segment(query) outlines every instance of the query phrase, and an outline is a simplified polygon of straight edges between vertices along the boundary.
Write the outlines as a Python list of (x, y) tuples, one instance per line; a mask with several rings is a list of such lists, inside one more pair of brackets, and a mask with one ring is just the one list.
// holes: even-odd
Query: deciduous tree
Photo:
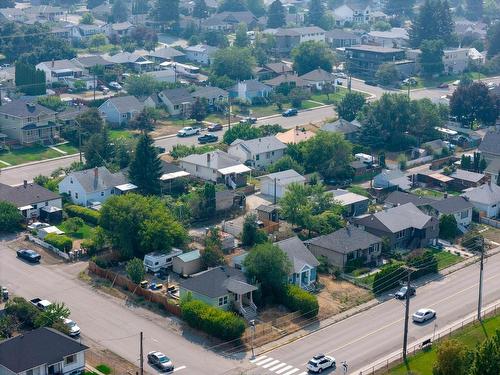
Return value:
[(419, 59), (422, 69), (423, 74), (427, 76), (431, 76), (437, 74), (441, 74), (444, 70), (443, 58), (444, 54), (444, 44), (442, 40), (423, 40), (420, 47), (421, 53)]
[(221, 49), (215, 53), (212, 65), (212, 74), (218, 77), (227, 76), (229, 79), (239, 81), (250, 79), (253, 73), (252, 69), (255, 65), (255, 60), (252, 55), (250, 49), (246, 48), (229, 47), (231, 48)]
[(127, 262), (126, 269), (127, 274), (130, 279), (133, 283), (138, 284), (144, 279), (145, 274), (144, 265), (142, 260), (138, 258), (133, 258)]
[(352, 91), (346, 94), (342, 99), (339, 104), (337, 108), (338, 113), (340, 118), (349, 121), (353, 121), (366, 103), (365, 97), (360, 93)]
[(456, 90), (454, 91), (450, 100), (450, 113), (458, 118), (461, 123), (470, 126), (475, 120), (486, 125), (493, 125), (498, 117), (500, 108), (500, 101), (499, 97), (490, 92), (485, 84), (481, 82), (474, 82), (470, 84), (460, 84)]
[(332, 69), (333, 54), (330, 49), (323, 42), (310, 41), (302, 43), (297, 47), (292, 50), (293, 68), (300, 76), (315, 69), (320, 68), (331, 73)]
[(6, 233), (15, 231), (19, 229), (23, 218), (20, 212), (15, 205), (9, 202), (4, 201), (0, 201), (0, 232), (4, 232)]
[(448, 339), (439, 344), (437, 351), (437, 357), (433, 369), (433, 375), (466, 375), (468, 371), (467, 354), (467, 349), (463, 343), (454, 339)]

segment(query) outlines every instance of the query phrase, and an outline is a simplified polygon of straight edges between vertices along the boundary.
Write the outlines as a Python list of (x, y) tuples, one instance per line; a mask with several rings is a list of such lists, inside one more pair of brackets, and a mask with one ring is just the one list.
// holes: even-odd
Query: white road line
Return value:
[(282, 375), (291, 375), (300, 370), (297, 368), (295, 368), (289, 371)]
[(272, 359), (274, 358), (269, 357), (261, 361), (254, 363), (258, 366), (261, 366), (266, 363), (274, 360)]
[(280, 362), (279, 360), (275, 360), (273, 361), (268, 363), (262, 366), (264, 368), (268, 368)]
[(174, 370), (174, 372), (182, 370), (186, 368), (186, 366), (178, 366), (180, 367), (175, 367)]
[(275, 371), (276, 374), (280, 374), (292, 368), (294, 366), (288, 365), (287, 366), (277, 371)]
[(269, 371), (274, 371), (284, 366), (286, 366), (286, 363), (281, 363), (277, 364), (277, 365), (270, 368)]
[(250, 359), (250, 363), (254, 363), (261, 360), (262, 359), (267, 358), (267, 356), (266, 355), (262, 355), (262, 356), (257, 357), (251, 360)]
[(308, 373), (307, 372), (303, 372), (299, 374), (297, 375), (308, 375)]

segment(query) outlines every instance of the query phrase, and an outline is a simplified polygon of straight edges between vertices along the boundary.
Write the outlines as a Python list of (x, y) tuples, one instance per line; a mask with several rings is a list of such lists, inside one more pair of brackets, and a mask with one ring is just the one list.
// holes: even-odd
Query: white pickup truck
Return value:
[(177, 132), (177, 136), (180, 137), (184, 137), (189, 136), (198, 135), (200, 131), (201, 130), (196, 128), (190, 127), (183, 127), (182, 129)]

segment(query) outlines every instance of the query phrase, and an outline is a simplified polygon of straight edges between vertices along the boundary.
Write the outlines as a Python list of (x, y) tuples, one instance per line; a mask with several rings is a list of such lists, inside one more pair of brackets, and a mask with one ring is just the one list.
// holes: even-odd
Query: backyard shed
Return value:
[(178, 274), (182, 276), (189, 276), (193, 274), (197, 273), (202, 269), (201, 260), (201, 254), (199, 250), (195, 250), (176, 256), (173, 260), (173, 271)]

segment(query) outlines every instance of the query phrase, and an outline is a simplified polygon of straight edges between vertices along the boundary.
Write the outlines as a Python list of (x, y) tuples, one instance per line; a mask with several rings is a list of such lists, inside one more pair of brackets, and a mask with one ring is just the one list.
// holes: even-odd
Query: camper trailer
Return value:
[(173, 248), (170, 253), (161, 253), (155, 252), (144, 255), (144, 265), (146, 272), (151, 272), (155, 273), (160, 271), (161, 269), (165, 269), (171, 266), (173, 261), (173, 258), (183, 253), (180, 249)]

